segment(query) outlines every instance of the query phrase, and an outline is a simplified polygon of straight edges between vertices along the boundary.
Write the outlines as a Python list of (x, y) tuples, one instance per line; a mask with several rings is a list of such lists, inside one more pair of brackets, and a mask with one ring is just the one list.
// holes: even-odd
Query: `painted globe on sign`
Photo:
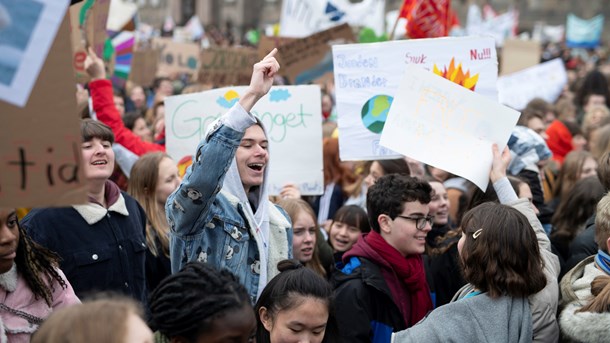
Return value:
[(393, 98), (393, 97), (386, 95), (376, 95), (369, 99), (363, 106), (361, 112), (362, 121), (365, 127), (372, 132), (379, 134), (382, 132)]

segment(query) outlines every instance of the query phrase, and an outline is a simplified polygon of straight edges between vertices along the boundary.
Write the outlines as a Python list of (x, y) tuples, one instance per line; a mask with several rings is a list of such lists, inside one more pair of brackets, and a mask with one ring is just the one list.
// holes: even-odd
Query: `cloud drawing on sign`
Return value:
[(446, 66), (442, 72), (434, 63), (433, 69), (433, 73), (434, 73), (449, 80), (470, 90), (474, 91), (479, 77), (478, 73), (472, 76), (470, 76), (469, 70), (464, 73), (461, 62), (458, 65), (456, 69), (455, 65), (455, 58), (452, 58), (448, 69)]
[(364, 104), (361, 111), (361, 116), (364, 126), (370, 131), (379, 134), (381, 133), (385, 124), (389, 110), (393, 100), (393, 97), (386, 95), (375, 95)]
[(288, 89), (274, 89), (276, 90), (271, 90), (269, 94), (270, 96), (270, 101), (273, 102), (277, 102), (284, 101), (288, 100), (291, 96), (291, 95)]
[(229, 90), (222, 96), (217, 99), (217, 104), (225, 108), (231, 108), (239, 99), (239, 95), (236, 91), (232, 90)]

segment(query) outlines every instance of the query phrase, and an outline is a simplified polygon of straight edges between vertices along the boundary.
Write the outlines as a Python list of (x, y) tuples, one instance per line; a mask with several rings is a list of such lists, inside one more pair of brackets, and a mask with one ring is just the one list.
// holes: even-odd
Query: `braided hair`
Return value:
[(40, 298), (44, 298), (46, 303), (51, 307), (53, 300), (53, 293), (55, 290), (53, 286), (53, 280), (57, 281), (63, 289), (67, 288), (66, 280), (58, 273), (57, 269), (59, 258), (57, 254), (33, 241), (21, 225), (17, 222), (19, 233), (19, 240), (17, 248), (15, 261), (18, 271), (23, 277), (35, 296), (36, 299)]
[(225, 269), (218, 270), (206, 264), (198, 262), (191, 262), (186, 264), (182, 270), (164, 279), (152, 293), (149, 300), (151, 315), (150, 326), (169, 339), (180, 336), (192, 342), (209, 327), (213, 320), (234, 309), (240, 309), (247, 305), (251, 306), (250, 299), (246, 289), (231, 272)]

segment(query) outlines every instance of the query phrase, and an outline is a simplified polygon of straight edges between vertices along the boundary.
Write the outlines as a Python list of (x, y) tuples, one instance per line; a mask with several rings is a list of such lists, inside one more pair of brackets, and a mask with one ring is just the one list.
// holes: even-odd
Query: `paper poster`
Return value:
[[(251, 113), (261, 119), (266, 129), (269, 141), (270, 160), (269, 179), (269, 190), (271, 195), (278, 195), (282, 187), (289, 182), (299, 185), (302, 195), (321, 195), (324, 190), (322, 156), (322, 137), (321, 92), (318, 86), (308, 85), (306, 86), (294, 86), (272, 87), (268, 95), (258, 101)], [(168, 97), (165, 101), (166, 135), (166, 150), (175, 161), (180, 161), (183, 157), (194, 155), (197, 146), (204, 137), (208, 126), (236, 103), (246, 87), (220, 88), (198, 93)]]
[(604, 24), (604, 16), (600, 14), (588, 20), (582, 19), (570, 13), (567, 17), (566, 32), (566, 46), (569, 48), (594, 48), (600, 45), (601, 37)]
[(280, 36), (287, 37), (302, 38), (341, 24), (346, 23), (354, 27), (367, 27), (371, 29), (378, 35), (384, 34), (385, 0), (363, 0), (356, 2), (352, 2), (348, 0), (283, 0), (280, 18)]
[(491, 14), (488, 16), (482, 16), (480, 9), (476, 4), (472, 4), (469, 6), (467, 19), (466, 30), (467, 35), (472, 36), (493, 36), (498, 47), (502, 47), (505, 39), (515, 36), (514, 30), (518, 25), (519, 12), (513, 9), (506, 12), (500, 15)]
[(298, 39), (280, 46), (279, 53), (277, 57), (281, 67), (280, 74), (287, 76), (292, 84), (306, 84), (332, 71), (333, 65), (331, 48), (335, 44), (344, 44), (356, 41), (351, 28), (348, 24), (344, 24), (312, 35), (305, 38)]
[(201, 52), (198, 82), (202, 84), (209, 84), (217, 87), (243, 85), (249, 85), (251, 78), (253, 65), (259, 61), (257, 50), (243, 47), (239, 48), (220, 47), (206, 49)]
[[(75, 86), (72, 76), (69, 24), (65, 7), (62, 13), (57, 13), (58, 18), (66, 18), (56, 30), (56, 37), (43, 57), (40, 73), (25, 106), (20, 106), (0, 100), (0, 112), (2, 116), (2, 132), (0, 139), (0, 207), (38, 207), (61, 206), (86, 203), (87, 187), (81, 165), (81, 140), (79, 115), (76, 111)], [(15, 7), (23, 10), (22, 4)], [(50, 6), (56, 6), (50, 3), (43, 6)]]
[(373, 160), (383, 158), (397, 158), (401, 155), (378, 145), (387, 115), (394, 98), (399, 97), (398, 88), (406, 66), (415, 65), (444, 76), (465, 87), (494, 101), (497, 100), (496, 86), (498, 67), (494, 40), (490, 37), (462, 37), (454, 38), (423, 39), (361, 44), (339, 45), (333, 46), (334, 74), (341, 160)]
[(197, 75), (199, 64), (199, 59), (200, 49), (198, 45), (194, 43), (179, 43), (175, 42), (170, 38), (160, 38), (158, 37), (153, 39), (152, 44), (153, 49), (159, 50), (158, 61), (157, 76), (169, 76), (175, 73), (183, 73)]
[(519, 117), (519, 112), (503, 106), (486, 97), (471, 91), (415, 65), (408, 65), (403, 73), (396, 97), (387, 115), (387, 121), (380, 140), (381, 145), (422, 162), (447, 171), (465, 178), (477, 185), (482, 190), (486, 189), (493, 157), (491, 147), (496, 142), (501, 152), (505, 146)]
[(541, 59), (542, 49), (540, 42), (536, 41), (512, 40), (505, 40), (500, 59), (501, 64), (500, 71), (502, 75), (510, 74), (527, 68), (539, 64)]
[(59, 26), (68, 6), (68, 2), (52, 0), (0, 0), (0, 100), (22, 107), (25, 106), (56, 34)]
[(559, 97), (568, 81), (566, 71), (562, 60), (558, 58), (553, 60), (534, 66), (512, 74), (502, 76), (498, 78), (498, 84), (499, 102), (505, 105), (518, 110), (524, 109), (529, 101), (535, 98), (541, 98), (550, 103), (554, 103)]

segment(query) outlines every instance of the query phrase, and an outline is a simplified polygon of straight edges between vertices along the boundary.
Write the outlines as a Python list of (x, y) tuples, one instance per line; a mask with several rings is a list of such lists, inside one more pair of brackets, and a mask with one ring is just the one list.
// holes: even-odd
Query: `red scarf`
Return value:
[[(372, 231), (363, 237), (366, 242), (372, 247), (391, 269), (391, 271), (386, 268), (381, 268), (384, 277), (408, 327), (412, 326), (425, 317), (427, 313), (433, 309), (430, 293), (426, 278), (422, 259), (421, 255), (412, 255), (405, 257), (400, 254), (395, 248), (388, 244), (379, 233)], [(397, 277), (399, 282), (395, 282)]]

